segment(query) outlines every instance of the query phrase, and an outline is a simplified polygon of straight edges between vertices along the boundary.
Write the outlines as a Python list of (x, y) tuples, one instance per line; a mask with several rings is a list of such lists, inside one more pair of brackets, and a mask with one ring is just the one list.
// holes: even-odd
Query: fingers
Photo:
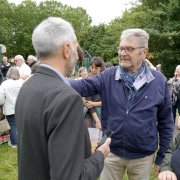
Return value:
[(109, 146), (111, 142), (111, 138), (107, 138), (107, 139), (104, 144), (105, 146), (109, 147)]
[(111, 142), (111, 138), (107, 138), (107, 139), (104, 144), (97, 149), (97, 150), (102, 152), (105, 158), (106, 157), (107, 157), (110, 151), (110, 150), (109, 146)]
[(160, 166), (155, 164), (154, 165), (154, 171), (156, 176), (158, 176), (158, 175), (160, 171)]
[(86, 101), (86, 102), (85, 106), (89, 109), (94, 107), (92, 101)]
[(177, 180), (176, 176), (173, 172), (169, 171), (164, 171), (160, 173), (159, 172), (158, 179), (159, 180)]

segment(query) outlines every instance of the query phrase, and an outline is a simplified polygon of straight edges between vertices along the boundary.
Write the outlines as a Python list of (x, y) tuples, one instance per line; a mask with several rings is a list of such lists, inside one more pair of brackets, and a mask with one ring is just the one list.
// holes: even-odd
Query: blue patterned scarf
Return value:
[(133, 85), (134, 82), (137, 77), (145, 71), (145, 66), (144, 62), (143, 62), (139, 70), (135, 73), (130, 73), (128, 72), (120, 66), (119, 65), (120, 69), (120, 74), (121, 78), (123, 81), (125, 85), (125, 91), (127, 95), (129, 104), (131, 103), (134, 98), (136, 91)]

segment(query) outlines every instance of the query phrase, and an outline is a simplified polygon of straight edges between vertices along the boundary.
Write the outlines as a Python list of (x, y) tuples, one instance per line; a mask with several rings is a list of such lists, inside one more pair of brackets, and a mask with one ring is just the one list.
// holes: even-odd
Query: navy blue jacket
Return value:
[(135, 96), (130, 106), (128, 108), (128, 101), (123, 81), (120, 79), (122, 78), (116, 79), (118, 67), (113, 67), (107, 69), (101, 73), (97, 75), (87, 79), (70, 81), (71, 85), (84, 97), (93, 95), (97, 93), (101, 95), (102, 106), (101, 113), (101, 118), (103, 131), (110, 129), (114, 132), (112, 136), (111, 148), (111, 152), (118, 156), (126, 159), (130, 159), (141, 158), (153, 154), (157, 150), (158, 146), (158, 134), (159, 136), (159, 148), (156, 159), (155, 163), (159, 165), (162, 161), (164, 154), (167, 149), (169, 144), (172, 140), (174, 126), (172, 114), (172, 107), (167, 85), (166, 78), (160, 73), (152, 69), (146, 68), (147, 72), (148, 70), (153, 78), (153, 79), (147, 83), (146, 83), (137, 91)]

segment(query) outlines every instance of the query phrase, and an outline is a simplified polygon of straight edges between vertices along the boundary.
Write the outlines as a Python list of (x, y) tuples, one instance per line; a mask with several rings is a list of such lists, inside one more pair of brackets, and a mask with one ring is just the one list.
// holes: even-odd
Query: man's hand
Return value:
[(106, 159), (106, 157), (107, 157), (110, 151), (110, 150), (109, 146), (111, 142), (111, 138), (107, 138), (107, 139), (104, 144), (100, 146), (97, 150), (97, 151), (101, 151)]
[(85, 106), (89, 109), (93, 108), (94, 106), (93, 101), (86, 101), (86, 102)]
[(158, 175), (160, 171), (160, 166), (155, 164), (154, 165), (154, 171), (156, 176), (158, 176)]
[(154, 65), (147, 59), (145, 59), (145, 61), (148, 66), (149, 67), (156, 70), (156, 66), (155, 68)]
[(164, 171), (160, 173), (159, 172), (158, 179), (159, 180), (177, 180), (176, 176), (173, 172), (169, 171)]

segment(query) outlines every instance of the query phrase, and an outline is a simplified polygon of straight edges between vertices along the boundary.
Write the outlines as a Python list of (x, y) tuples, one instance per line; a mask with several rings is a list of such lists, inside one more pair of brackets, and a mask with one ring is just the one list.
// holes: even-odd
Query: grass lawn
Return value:
[(19, 179), (17, 177), (17, 150), (16, 148), (12, 148), (7, 145), (7, 143), (3, 144), (1, 144), (0, 147), (0, 180), (15, 180)]
[[(0, 145), (0, 180), (17, 180), (17, 150), (16, 148), (12, 148), (7, 145), (7, 143), (5, 144)], [(157, 178), (151, 172), (151, 175), (150, 180), (157, 180)], [(124, 180), (128, 180), (127, 175), (126, 177), (125, 175)]]

